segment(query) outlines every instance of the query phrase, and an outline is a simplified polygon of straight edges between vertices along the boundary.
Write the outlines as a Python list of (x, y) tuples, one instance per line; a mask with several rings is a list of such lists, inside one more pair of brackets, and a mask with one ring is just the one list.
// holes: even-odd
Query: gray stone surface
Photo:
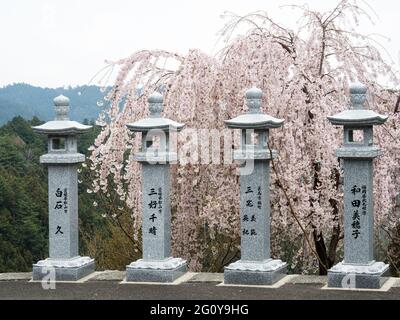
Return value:
[(218, 283), (222, 283), (224, 280), (224, 274), (222, 273), (197, 273), (199, 274), (195, 274), (189, 281), (190, 282), (210, 283), (214, 282)]
[(160, 152), (156, 149), (154, 153), (148, 150), (147, 152), (139, 152), (134, 155), (134, 161), (136, 161), (149, 164), (158, 164), (177, 163), (177, 153), (173, 152)]
[(69, 106), (70, 100), (62, 95), (54, 98), (55, 120), (53, 121), (49, 121), (42, 125), (34, 127), (33, 128), (36, 132), (44, 134), (55, 134), (70, 135), (74, 135), (86, 132), (92, 127), (85, 125), (79, 123), (75, 121), (71, 121), (68, 114), (69, 110)]
[(169, 270), (174, 269), (181, 266), (186, 264), (186, 261), (180, 258), (176, 258), (170, 257), (161, 260), (141, 259), (131, 263), (128, 267), (134, 269), (148, 269)]
[(262, 271), (237, 270), (225, 268), (224, 277), (224, 284), (235, 284), (258, 285), (272, 285), (286, 276), (287, 270), (286, 264), (277, 270), (264, 272)]
[(48, 134), (48, 154), (42, 156), (40, 160), (44, 164), (48, 166), (49, 243), (49, 259), (43, 260), (33, 265), (33, 280), (39, 280), (46, 276), (51, 270), (55, 271), (56, 280), (69, 281), (76, 281), (94, 271), (94, 260), (88, 257), (79, 257), (79, 250), (78, 201), (78, 187), (77, 168), (79, 163), (85, 161), (84, 155), (77, 153), (77, 134), (87, 132), (91, 127), (83, 125), (69, 120), (68, 116), (69, 106), (69, 99), (63, 96), (54, 99), (56, 119), (34, 128), (35, 132)]
[(399, 288), (400, 286), (400, 279), (397, 279), (394, 284), (393, 287)]
[[(11, 300), (23, 299), (36, 300), (152, 300), (196, 300), (200, 301), (219, 300), (234, 300), (243, 305), (243, 300), (340, 300), (383, 300), (387, 299), (400, 300), (400, 288), (393, 288), (386, 292), (343, 290), (321, 290), (322, 284), (286, 284), (278, 288), (272, 288), (221, 286), (215, 283), (186, 283), (179, 285), (136, 284), (122, 285), (114, 281), (89, 281), (85, 283), (61, 283), (56, 285), (56, 290), (43, 290), (41, 283), (31, 283), (27, 281), (5, 281), (0, 284), (0, 299)], [(213, 315), (208, 317), (212, 319)]]
[[(358, 288), (368, 288), (377, 289), (383, 284), (381, 278), (387, 271), (389, 266), (381, 262), (374, 262), (374, 219), (373, 196), (373, 159), (380, 154), (379, 148), (373, 144), (373, 125), (379, 125), (384, 123), (388, 117), (380, 115), (370, 110), (364, 110), (367, 88), (361, 84), (353, 84), (350, 89), (352, 105), (350, 109), (332, 117), (327, 117), (333, 125), (344, 125), (344, 145), (337, 152), (337, 156), (343, 159), (344, 181), (343, 191), (344, 195), (344, 261), (336, 265), (328, 271), (328, 287), (343, 287), (347, 280), (352, 282), (351, 286)], [(355, 131), (360, 131), (362, 138), (358, 141), (355, 136)]]
[(275, 158), (278, 156), (278, 152), (275, 150), (268, 150), (264, 149), (252, 148), (249, 146), (245, 146), (246, 149), (243, 149), (235, 150), (233, 155), (233, 159), (236, 160), (240, 161), (251, 160), (270, 160)]
[(54, 267), (55, 281), (77, 281), (85, 277), (94, 272), (95, 268), (95, 263), (92, 259), (91, 261), (82, 265), (74, 267), (55, 267), (43, 266), (33, 265), (33, 272), (32, 276), (33, 280), (38, 281), (42, 280), (44, 278), (49, 280), (50, 270)]
[(169, 165), (160, 165), (162, 164), (152, 165), (144, 163), (142, 165), (142, 230), (143, 252), (143, 258), (146, 260), (162, 260), (169, 257), (171, 253), (170, 249), (171, 229), (170, 202), (170, 172)]
[(328, 117), (329, 121), (334, 125), (357, 126), (366, 126), (379, 125), (385, 123), (389, 116), (379, 114), (371, 110), (366, 110), (364, 106), (366, 99), (367, 88), (364, 84), (358, 83), (354, 83), (350, 85), (350, 90), (351, 108), (333, 116)]
[(132, 268), (128, 266), (126, 272), (126, 281), (131, 282), (152, 282), (169, 283), (173, 282), (180, 277), (184, 275), (187, 271), (187, 266), (188, 265), (184, 264), (174, 269), (140, 269)]
[[(372, 184), (373, 174), (373, 167), (372, 160), (363, 160), (345, 159), (344, 162), (344, 245), (344, 259), (345, 263), (354, 264), (368, 264), (373, 261), (374, 252), (373, 237), (374, 227), (373, 204), (373, 188)], [(354, 206), (354, 203), (359, 201), (360, 205), (359, 207)], [(355, 187), (360, 192), (352, 192)], [(357, 211), (359, 219), (354, 219)], [(354, 232), (361, 233), (354, 236)], [(353, 224), (359, 222), (359, 226)], [(359, 227), (358, 229), (353, 227)]]
[(262, 101), (262, 96), (263, 94), (261, 90), (257, 88), (250, 88), (246, 93), (246, 104), (248, 108), (248, 113), (246, 114), (240, 115), (234, 119), (226, 120), (225, 123), (228, 128), (237, 129), (264, 129), (276, 128), (281, 127), (284, 121), (283, 119), (278, 119), (266, 114), (260, 112)]
[(168, 131), (170, 130), (179, 131), (183, 129), (185, 125), (174, 121), (170, 119), (162, 117), (163, 108), (163, 97), (159, 92), (154, 92), (148, 99), (150, 114), (149, 118), (141, 119), (134, 123), (127, 124), (128, 129), (134, 132), (147, 132), (153, 130), (159, 130)]
[(327, 282), (327, 276), (323, 276), (305, 275), (300, 275), (296, 276), (292, 279), (289, 282), (293, 284), (326, 284)]
[(32, 277), (32, 272), (28, 272), (24, 273), (1, 273), (0, 276), (0, 281), (15, 281), (30, 280)]
[(125, 271), (113, 270), (105, 270), (107, 271), (97, 272), (96, 273), (89, 281), (122, 281), (124, 280), (126, 276), (126, 272)]
[(79, 164), (85, 161), (85, 157), (83, 154), (75, 153), (73, 154), (47, 154), (40, 157), (40, 162), (43, 164), (49, 164), (47, 165), (56, 164)]
[(78, 242), (79, 229), (78, 226), (78, 192), (77, 169), (77, 165), (57, 166), (52, 165), (48, 167), (49, 217), (49, 249), (51, 258), (59, 258), (68, 259), (79, 255)]
[(375, 146), (369, 147), (354, 147), (354, 146), (350, 148), (346, 147), (340, 148), (336, 150), (336, 156), (339, 158), (345, 159), (347, 158), (364, 160), (368, 159), (372, 159), (378, 157), (381, 153), (380, 149)]
[[(243, 161), (240, 170), (240, 208), (241, 260), (233, 263), (226, 267), (224, 273), (224, 283), (229, 284), (254, 284), (269, 285), (283, 277), (286, 270), (286, 264), (279, 260), (271, 260), (270, 255), (270, 193), (269, 189), (270, 161), (277, 156), (277, 152), (268, 148), (269, 129), (280, 127), (284, 121), (261, 113), (262, 91), (254, 88), (246, 92), (247, 105), (249, 109), (248, 113), (224, 122), (228, 128), (241, 128), (241, 144), (240, 149), (234, 152), (234, 160)], [(252, 139), (253, 133), (257, 138)]]
[[(139, 161), (142, 165), (142, 234), (143, 258), (128, 265), (126, 271), (126, 280), (144, 282), (172, 282), (182, 275), (187, 271), (186, 261), (171, 257), (171, 219), (170, 196), (170, 161), (176, 161), (177, 157), (176, 152), (170, 152), (170, 145), (169, 134), (171, 130), (178, 131), (185, 126), (168, 119), (162, 118), (161, 114), (163, 109), (163, 98), (159, 93), (155, 93), (148, 98), (150, 117), (127, 125), (128, 129), (135, 132), (142, 132), (142, 146), (140, 152), (135, 155), (134, 160)], [(155, 138), (159, 139), (160, 145), (154, 145)]]
[(331, 287), (341, 288), (343, 287), (373, 289), (379, 289), (387, 279), (380, 278), (384, 276), (389, 276), (389, 265), (382, 262), (374, 262), (374, 261), (366, 265), (358, 264), (350, 264), (342, 262), (336, 265), (328, 271), (328, 286)]
[(274, 259), (266, 259), (268, 260), (260, 261), (252, 261), (240, 260), (230, 264), (229, 266), (225, 267), (225, 269), (237, 270), (242, 271), (257, 271), (264, 272), (275, 271), (282, 268), (286, 266), (286, 263), (281, 261), (282, 260)]
[(130, 264), (126, 270), (126, 281), (153, 282), (172, 282), (181, 276), (187, 271), (186, 261), (179, 258), (175, 258), (171, 257), (171, 224), (170, 201), (170, 171), (169, 164), (164, 165), (160, 164), (151, 165), (146, 163), (142, 163), (142, 230), (143, 258)]
[(248, 261), (263, 261), (270, 258), (270, 216), (269, 193), (269, 161), (255, 160), (253, 173), (249, 175), (240, 175), (240, 197), (241, 233), (241, 260)]
[[(373, 275), (363, 274), (358, 274), (338, 273), (328, 272), (328, 287), (335, 288), (342, 288), (365, 289), (378, 289), (389, 279), (385, 277), (384, 278), (384, 274)], [(350, 277), (354, 276), (354, 278)]]

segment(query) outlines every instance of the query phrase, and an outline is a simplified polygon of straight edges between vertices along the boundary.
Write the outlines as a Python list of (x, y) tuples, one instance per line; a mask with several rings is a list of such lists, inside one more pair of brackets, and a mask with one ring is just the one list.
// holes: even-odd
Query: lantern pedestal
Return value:
[(78, 256), (78, 257), (67, 259), (56, 259), (50, 258), (40, 261), (33, 265), (33, 280), (42, 280), (45, 275), (49, 275), (52, 271), (57, 281), (76, 281), (85, 277), (95, 271), (95, 262), (93, 258), (87, 257), (82, 257)]
[(328, 287), (337, 288), (354, 288), (375, 289), (379, 289), (388, 279), (384, 277), (388, 274), (389, 269), (388, 265), (381, 262), (372, 261), (369, 265), (351, 264), (347, 264), (342, 261), (329, 270), (328, 275)]

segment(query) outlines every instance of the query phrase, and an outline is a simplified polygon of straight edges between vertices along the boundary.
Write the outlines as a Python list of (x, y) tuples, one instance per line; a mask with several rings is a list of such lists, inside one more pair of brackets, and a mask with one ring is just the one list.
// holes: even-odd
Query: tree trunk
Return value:
[(316, 249), (319, 259), (319, 274), (322, 275), (326, 275), (327, 271), (326, 267), (328, 267), (329, 269), (328, 263), (328, 259), (324, 238), (322, 234), (323, 233), (318, 233), (315, 229), (313, 232), (313, 236)]
[(319, 259), (319, 275), (327, 275), (327, 271), (334, 265), (336, 258), (336, 254), (338, 243), (340, 239), (340, 228), (334, 226), (331, 239), (329, 246), (329, 250), (327, 250), (323, 234), (320, 232), (319, 234), (315, 229), (313, 232), (313, 236), (316, 249)]

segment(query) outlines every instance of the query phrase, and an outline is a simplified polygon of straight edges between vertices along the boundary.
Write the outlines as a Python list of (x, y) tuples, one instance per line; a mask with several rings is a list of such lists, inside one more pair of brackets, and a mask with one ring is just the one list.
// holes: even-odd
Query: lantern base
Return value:
[(287, 264), (279, 260), (269, 259), (263, 262), (238, 261), (229, 265), (230, 266), (225, 267), (224, 276), (224, 284), (258, 285), (271, 285), (282, 279), (286, 275), (287, 269)]
[(157, 261), (148, 261), (141, 259), (132, 263), (127, 266), (126, 273), (126, 282), (152, 282), (169, 283), (173, 282), (187, 272), (187, 264), (185, 260), (178, 258), (166, 258), (168, 259)]
[(48, 281), (77, 281), (87, 276), (95, 271), (95, 262), (93, 258), (87, 257), (78, 257), (73, 258), (69, 259), (56, 259), (50, 258), (40, 261), (36, 264), (33, 265), (33, 274), (32, 279), (35, 281), (40, 281), (44, 279)]
[(387, 279), (385, 277), (388, 273), (389, 269), (389, 265), (382, 262), (376, 262), (374, 261), (367, 265), (348, 264), (341, 262), (336, 265), (328, 271), (328, 287), (335, 288), (360, 289), (380, 289)]

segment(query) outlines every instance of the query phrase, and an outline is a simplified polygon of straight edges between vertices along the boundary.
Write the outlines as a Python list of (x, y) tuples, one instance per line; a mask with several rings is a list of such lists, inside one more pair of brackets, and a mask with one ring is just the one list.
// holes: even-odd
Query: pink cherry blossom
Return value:
[[(354, 31), (358, 19), (366, 15), (356, 1), (343, 0), (331, 12), (321, 13), (299, 6), (303, 19), (297, 30), (290, 30), (269, 17), (266, 12), (258, 12), (242, 17), (232, 15), (221, 33), (226, 39), (227, 45), (214, 57), (193, 48), (186, 56), (160, 50), (140, 51), (113, 64), (119, 71), (115, 84), (106, 98), (112, 105), (103, 115), (110, 120), (95, 141), (90, 158), (90, 168), (95, 172), (92, 192), (107, 194), (112, 188), (133, 212), (134, 240), (140, 241), (141, 214), (140, 165), (132, 159), (140, 146), (140, 135), (133, 136), (125, 126), (148, 115), (147, 97), (160, 86), (164, 86), (164, 116), (186, 124), (188, 128), (225, 130), (223, 121), (245, 112), (244, 92), (255, 85), (264, 91), (263, 112), (285, 120), (284, 128), (271, 130), (270, 145), (280, 152), (271, 171), (271, 243), (273, 256), (290, 262), (292, 269), (299, 272), (326, 272), (325, 267), (332, 266), (343, 243), (343, 203), (341, 187), (342, 172), (334, 151), (342, 144), (342, 128), (333, 127), (326, 118), (349, 107), (348, 90), (349, 82), (357, 80), (367, 85), (369, 90), (368, 108), (390, 116), (388, 123), (374, 130), (375, 143), (382, 148), (383, 155), (376, 160), (374, 181), (376, 236), (382, 237), (382, 228), (390, 233), (399, 219), (396, 209), (396, 197), (400, 189), (400, 109), (395, 109), (397, 94), (381, 85), (381, 78), (387, 79), (389, 89), (398, 89), (399, 79), (392, 67), (382, 56), (374, 40)], [(223, 266), (239, 257), (239, 188), (236, 164), (224, 165), (179, 164), (172, 166), (172, 242), (174, 255), (188, 259), (191, 270), (222, 271)], [(237, 33), (239, 26), (248, 26), (246, 34)], [(178, 140), (178, 148), (182, 147), (185, 141)], [(138, 86), (142, 87), (141, 95), (136, 94)]]

